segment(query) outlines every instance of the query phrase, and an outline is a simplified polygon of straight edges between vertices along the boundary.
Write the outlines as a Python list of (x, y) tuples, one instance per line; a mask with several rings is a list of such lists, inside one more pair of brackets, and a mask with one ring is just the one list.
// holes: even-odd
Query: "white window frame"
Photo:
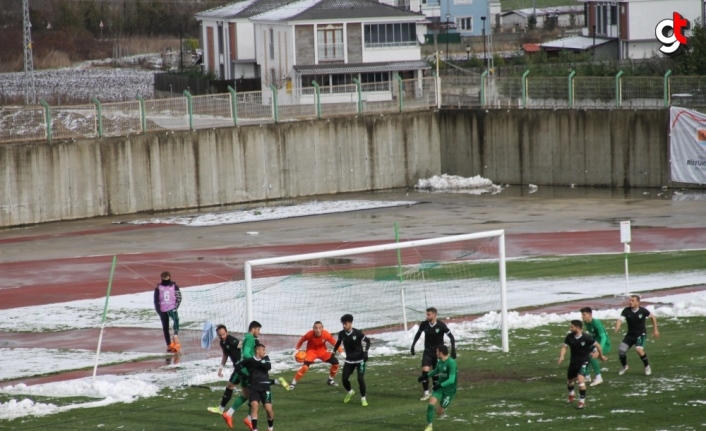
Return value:
[[(473, 16), (456, 16), (455, 19), (457, 31), (472, 32), (473, 30)], [(466, 21), (470, 24), (470, 28), (464, 28), (461, 24), (462, 21)]]

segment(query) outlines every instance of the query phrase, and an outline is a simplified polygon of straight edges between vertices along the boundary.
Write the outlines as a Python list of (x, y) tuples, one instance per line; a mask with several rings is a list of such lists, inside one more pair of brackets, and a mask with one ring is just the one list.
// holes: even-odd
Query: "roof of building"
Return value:
[(505, 16), (513, 14), (519, 15), (525, 18), (528, 18), (536, 12), (536, 16), (548, 16), (575, 13), (582, 13), (584, 9), (583, 5), (579, 5), (577, 6), (561, 6), (541, 8), (528, 8), (505, 11), (500, 14), (500, 16)]
[(574, 36), (565, 38), (547, 42), (540, 44), (543, 49), (548, 50), (568, 49), (571, 50), (586, 50), (595, 46), (599, 46), (610, 42), (611, 40), (607, 39), (582, 36)]
[(196, 20), (205, 18), (222, 19), (247, 18), (270, 11), (295, 2), (297, 0), (245, 0), (226, 5), (221, 7), (208, 10), (196, 14)]
[(427, 70), (432, 68), (424, 61), (418, 60), (416, 61), (386, 62), (368, 63), (357, 63), (322, 65), (296, 65), (292, 67), (301, 75), (333, 74), (350, 73), (387, 72), (415, 70)]
[(525, 52), (530, 53), (539, 52), (541, 47), (537, 44), (533, 43), (526, 43), (522, 45), (522, 48)]
[(374, 0), (301, 0), (261, 14), (253, 19), (268, 21), (283, 21), (334, 20), (364, 18), (410, 18), (425, 19), (423, 13), (413, 12), (381, 3)]

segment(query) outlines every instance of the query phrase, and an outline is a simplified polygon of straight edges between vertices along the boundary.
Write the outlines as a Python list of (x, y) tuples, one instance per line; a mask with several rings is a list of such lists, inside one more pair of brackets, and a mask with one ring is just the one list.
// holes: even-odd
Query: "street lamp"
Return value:
[(445, 28), (446, 42), (446, 62), (448, 62), (449, 44), (448, 29), (449, 31), (450, 14), (447, 13), (446, 16)]
[(486, 32), (486, 28), (485, 26), (486, 18), (485, 16), (481, 16), (481, 20), (483, 24), (482, 32), (483, 42), (483, 50), (484, 66), (487, 70), (487, 62), (486, 43), (486, 36), (485, 38)]
[(467, 53), (467, 61), (469, 61), (470, 60), (470, 56), (471, 48), (470, 44), (467, 44), (465, 48)]

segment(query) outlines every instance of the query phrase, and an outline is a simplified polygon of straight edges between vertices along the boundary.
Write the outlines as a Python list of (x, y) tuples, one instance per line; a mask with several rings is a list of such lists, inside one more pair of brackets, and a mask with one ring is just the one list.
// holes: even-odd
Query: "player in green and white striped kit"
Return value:
[[(589, 307), (585, 307), (580, 309), (581, 314), (584, 325), (583, 330), (588, 333), (596, 342), (600, 344), (603, 354), (606, 355), (610, 352), (611, 348), (610, 339), (601, 321), (592, 317), (592, 309)], [(597, 359), (592, 355), (590, 358), (590, 362), (595, 374), (595, 378), (590, 385), (591, 387), (599, 385), (603, 382), (600, 365)]]
[(457, 388), (457, 365), (455, 359), (451, 358), (447, 346), (443, 345), (438, 347), (436, 352), (438, 360), (436, 368), (428, 373), (428, 377), (439, 376), (438, 382), (434, 384), (432, 394), (427, 409), (427, 419), (428, 425), (424, 431), (433, 431), (432, 423), (434, 418), (434, 412), (435, 406), (437, 415), (442, 415), (449, 406), (455, 396)]

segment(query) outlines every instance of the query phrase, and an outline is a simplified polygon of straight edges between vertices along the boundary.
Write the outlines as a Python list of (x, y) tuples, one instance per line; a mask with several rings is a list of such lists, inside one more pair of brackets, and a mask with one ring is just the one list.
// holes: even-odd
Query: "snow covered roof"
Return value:
[(302, 0), (262, 14), (253, 18), (254, 20), (271, 21), (296, 20), (300, 21), (315, 20), (336, 20), (362, 18), (413, 18), (417, 21), (425, 18), (422, 13), (412, 12), (381, 3), (374, 0)]
[(225, 6), (204, 11), (200, 13), (196, 14), (196, 19), (201, 20), (205, 18), (218, 19), (249, 18), (253, 16), (267, 12), (295, 2), (295, 0), (247, 0), (229, 4)]
[(574, 36), (565, 38), (547, 42), (540, 44), (542, 48), (551, 50), (556, 49), (585, 50), (589, 49), (595, 46), (599, 46), (611, 42), (608, 39), (596, 38), (581, 36)]

